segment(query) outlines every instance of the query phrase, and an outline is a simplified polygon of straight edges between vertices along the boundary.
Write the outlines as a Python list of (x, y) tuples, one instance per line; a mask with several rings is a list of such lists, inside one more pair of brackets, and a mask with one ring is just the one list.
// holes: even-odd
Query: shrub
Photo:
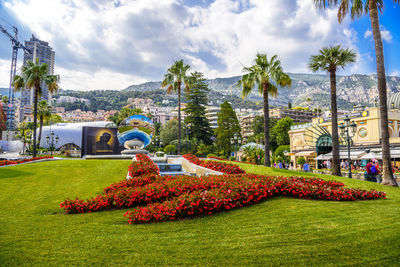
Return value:
[(209, 154), (208, 153), (207, 158), (212, 158), (219, 159), (219, 157), (217, 155), (213, 154)]
[(175, 153), (176, 149), (177, 148), (173, 145), (167, 145), (164, 150), (166, 154), (167, 153), (169, 155), (173, 153)]
[(235, 161), (236, 159), (236, 157), (234, 156), (230, 156), (229, 160), (231, 161)]
[(299, 157), (297, 160), (297, 164), (302, 165), (306, 162), (304, 157)]

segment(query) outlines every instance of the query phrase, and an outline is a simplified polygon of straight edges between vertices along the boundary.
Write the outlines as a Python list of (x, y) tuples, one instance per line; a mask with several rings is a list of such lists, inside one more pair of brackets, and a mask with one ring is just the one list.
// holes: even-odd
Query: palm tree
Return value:
[(277, 55), (275, 55), (268, 61), (266, 54), (257, 54), (252, 67), (244, 67), (243, 71), (246, 72), (238, 82), (237, 86), (242, 88), (242, 93), (243, 97), (247, 96), (253, 89), (255, 84), (257, 84), (259, 93), (263, 95), (264, 107), (264, 142), (265, 146), (264, 153), (264, 166), (270, 166), (269, 139), (269, 99), (268, 101), (269, 94), (275, 97), (278, 93), (278, 86), (284, 87), (291, 86), (291, 78), (285, 73), (284, 73)]
[(33, 157), (36, 157), (36, 132), (37, 124), (38, 102), (39, 98), (42, 92), (41, 87), (43, 80), (47, 86), (50, 93), (55, 93), (58, 89), (59, 75), (48, 75), (48, 65), (45, 63), (39, 65), (39, 61), (40, 60), (36, 59), (36, 64), (30, 61), (26, 62), (28, 63), (22, 67), (22, 75), (15, 75), (13, 82), (13, 86), (16, 91), (24, 90), (25, 88), (29, 90), (33, 88), (34, 90), (34, 98), (33, 121), (34, 125), (33, 138)]
[(186, 92), (188, 91), (190, 86), (190, 80), (189, 76), (185, 73), (190, 69), (190, 66), (184, 64), (183, 60), (178, 60), (180, 61), (175, 61), (173, 65), (168, 69), (166, 75), (165, 73), (164, 78), (161, 87), (169, 86), (167, 88), (167, 93), (177, 92), (178, 96), (178, 155), (180, 154), (181, 142), (181, 89), (182, 81), (185, 85)]
[[(382, 159), (383, 163), (382, 184), (394, 186), (398, 186), (393, 176), (391, 169), (391, 161), (389, 141), (388, 117), (387, 98), (386, 76), (385, 71), (383, 47), (378, 14), (378, 10), (382, 12), (383, 6), (383, 0), (351, 0), (353, 1), (345, 0), (314, 0), (315, 6), (325, 9), (327, 5), (337, 5), (339, 2), (338, 21), (341, 23), (350, 10), (351, 13), (351, 18), (360, 17), (364, 14), (369, 14), (375, 46), (377, 69), (378, 90), (380, 102), (381, 139), (382, 145)], [(400, 0), (392, 0), (396, 3), (400, 3)]]
[(341, 176), (340, 163), (338, 130), (337, 111), (336, 86), (336, 72), (339, 67), (344, 68), (347, 64), (355, 62), (356, 58), (356, 54), (351, 50), (347, 49), (342, 49), (339, 45), (335, 46), (326, 47), (320, 50), (318, 55), (311, 56), (309, 64), (309, 68), (314, 72), (321, 70), (329, 72), (330, 76), (331, 97), (332, 139), (332, 174), (334, 175)]
[(38, 108), (37, 113), (39, 117), (39, 134), (38, 138), (37, 147), (40, 147), (41, 136), (42, 134), (42, 130), (44, 119), (48, 120), (51, 116), (51, 106), (49, 106), (45, 100), (43, 100), (38, 103)]

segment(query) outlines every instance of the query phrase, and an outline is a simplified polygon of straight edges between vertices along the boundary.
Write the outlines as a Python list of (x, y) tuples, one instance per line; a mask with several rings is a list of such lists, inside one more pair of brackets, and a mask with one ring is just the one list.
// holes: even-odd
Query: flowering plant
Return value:
[(200, 159), (196, 156), (192, 154), (186, 154), (182, 156), (192, 163), (212, 170), (228, 174), (237, 174), (246, 172), (236, 165), (226, 163), (217, 161), (212, 161), (202, 160)]
[(37, 157), (27, 158), (16, 160), (4, 160), (0, 161), (0, 166), (11, 165), (21, 164), (22, 163), (34, 161), (38, 160), (45, 159), (53, 158), (53, 156), (41, 156)]
[[(348, 201), (386, 198), (386, 193), (373, 190), (369, 191), (345, 188), (343, 183), (314, 178), (292, 177), (281, 177), (257, 175), (245, 173), (217, 175), (198, 177), (184, 175), (174, 176), (160, 176), (157, 166), (146, 155), (137, 155), (137, 161), (130, 165), (131, 179), (115, 183), (105, 188), (102, 194), (85, 201), (77, 198), (73, 200), (68, 199), (61, 203), (59, 207), (64, 208), (66, 213), (81, 213), (134, 207), (134, 209), (123, 214), (128, 218), (128, 224), (176, 220), (188, 217), (208, 215), (232, 209), (251, 205), (275, 196), (285, 196), (297, 198), (308, 199), (338, 201)], [(197, 163), (199, 159), (184, 155)]]

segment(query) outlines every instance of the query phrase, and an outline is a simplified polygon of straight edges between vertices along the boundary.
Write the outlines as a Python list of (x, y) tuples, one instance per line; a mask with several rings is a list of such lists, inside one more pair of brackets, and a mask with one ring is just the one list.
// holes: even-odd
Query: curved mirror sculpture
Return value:
[(148, 117), (141, 115), (133, 115), (123, 120), (120, 124), (118, 128), (118, 140), (121, 145), (128, 149), (142, 149), (149, 145), (153, 136), (154, 132), (154, 125), (152, 121)]

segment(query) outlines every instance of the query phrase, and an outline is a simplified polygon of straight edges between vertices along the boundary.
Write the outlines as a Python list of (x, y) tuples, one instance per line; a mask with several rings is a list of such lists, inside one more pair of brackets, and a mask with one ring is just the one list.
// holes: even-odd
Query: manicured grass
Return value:
[[(387, 191), (387, 200), (344, 202), (315, 201), (284, 198), (275, 198), (253, 206), (208, 217), (171, 222), (142, 225), (127, 225), (124, 216), (125, 210), (119, 210), (87, 214), (65, 215), (58, 207), (60, 202), (68, 198), (78, 197), (83, 198), (94, 196), (101, 192), (104, 187), (125, 177), (130, 161), (114, 160), (66, 160), (29, 164), (0, 168), (0, 265), (116, 265), (179, 265), (304, 265), (309, 266), (332, 265), (395, 265), (400, 262), (400, 189), (381, 186), (374, 183), (335, 177), (335, 180), (344, 182), (348, 187)], [(261, 174), (284, 175), (312, 175), (243, 164), (238, 164), (247, 171)], [(322, 178), (332, 178), (325, 175), (317, 175)]]

